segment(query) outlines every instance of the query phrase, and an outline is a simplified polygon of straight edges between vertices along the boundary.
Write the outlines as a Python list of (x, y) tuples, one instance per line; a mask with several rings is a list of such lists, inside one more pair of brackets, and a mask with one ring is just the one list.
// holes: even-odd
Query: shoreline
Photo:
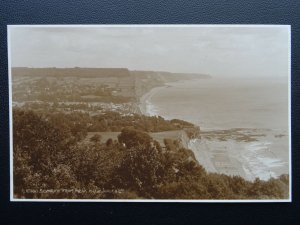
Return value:
[(160, 86), (152, 88), (152, 89), (141, 96), (139, 100), (138, 106), (140, 110), (141, 114), (148, 116), (152, 116), (156, 115), (155, 110), (155, 106), (154, 105), (150, 103), (150, 101), (153, 95), (157, 94), (159, 91), (165, 88), (169, 87), (168, 83), (163, 86)]
[[(215, 172), (220, 174), (224, 174), (232, 176), (240, 176), (247, 180), (252, 181), (258, 178), (265, 181), (271, 178), (277, 178), (281, 175), (285, 174), (289, 174), (288, 167), (288, 158), (283, 157), (279, 154), (277, 145), (283, 145), (276, 143), (275, 138), (268, 138), (275, 135), (271, 132), (267, 132), (265, 137), (258, 138), (257, 140), (248, 142), (238, 141), (230, 138), (223, 141), (217, 139), (207, 139), (205, 136), (200, 139), (191, 139), (188, 146), (194, 153), (197, 160), (208, 172)], [(279, 141), (285, 142), (285, 139), (278, 139), (277, 142)]]
[[(247, 180), (252, 181), (257, 177), (262, 180), (267, 180), (271, 178), (276, 178), (283, 174), (290, 174), (288, 169), (289, 161), (285, 153), (280, 152), (280, 148), (287, 148), (288, 143), (287, 141), (288, 133), (286, 137), (280, 138), (276, 138), (276, 136), (281, 135), (281, 129), (263, 128), (230, 128), (233, 129), (241, 129), (245, 131), (245, 136), (250, 135), (263, 134), (263, 136), (247, 142), (239, 141), (235, 140), (235, 138), (228, 137), (225, 141), (221, 141), (216, 138), (209, 139), (201, 138), (189, 140), (188, 148), (192, 150), (198, 162), (209, 172), (214, 172), (234, 176), (240, 176)], [(162, 90), (168, 87), (172, 87), (174, 83), (179, 83), (178, 82), (167, 83), (163, 86), (152, 88), (151, 90), (140, 97), (140, 101), (138, 105), (142, 114), (149, 116), (159, 115), (158, 108), (151, 103), (151, 98)], [(202, 132), (228, 131), (231, 129), (229, 128), (200, 127)]]
[[(196, 78), (198, 79), (193, 79), (179, 80), (171, 82), (164, 83), (164, 85), (151, 88), (150, 90), (145, 93), (140, 97), (139, 98), (138, 106), (141, 113), (142, 114), (147, 116), (151, 116), (158, 115), (155, 111), (156, 111), (155, 109), (156, 107), (152, 104), (150, 102), (151, 98), (155, 95), (160, 91), (166, 88), (173, 87), (174, 84), (177, 84), (181, 82), (187, 81), (198, 80), (202, 80), (203, 78)], [(206, 79), (212, 79), (210, 78), (204, 78)]]

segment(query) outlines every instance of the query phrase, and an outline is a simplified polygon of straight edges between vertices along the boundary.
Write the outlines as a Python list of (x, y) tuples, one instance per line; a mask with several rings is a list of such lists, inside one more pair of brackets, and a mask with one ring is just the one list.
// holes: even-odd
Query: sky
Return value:
[(283, 26), (122, 26), (75, 27), (19, 26), (10, 26), (9, 30), (10, 34), (10, 59), (12, 67), (62, 67), (125, 68), (132, 70), (144, 70), (195, 73), (208, 74), (221, 77), (232, 76), (263, 76), (284, 77), (288, 75), (289, 61), (289, 26)]

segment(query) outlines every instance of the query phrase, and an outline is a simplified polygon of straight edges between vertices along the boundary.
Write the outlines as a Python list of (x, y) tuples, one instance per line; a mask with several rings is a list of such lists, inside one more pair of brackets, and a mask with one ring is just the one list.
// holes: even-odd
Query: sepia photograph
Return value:
[(290, 98), (291, 30), (289, 25), (7, 25), (10, 99), (10, 201), (88, 201), (166, 202), (291, 202), (291, 109)]

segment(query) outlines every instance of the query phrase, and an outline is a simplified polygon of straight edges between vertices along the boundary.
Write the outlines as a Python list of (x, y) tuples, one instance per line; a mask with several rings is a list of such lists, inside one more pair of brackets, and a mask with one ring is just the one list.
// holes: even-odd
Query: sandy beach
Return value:
[[(281, 175), (289, 173), (289, 143), (288, 130), (284, 127), (280, 128), (283, 114), (274, 114), (277, 108), (270, 108), (276, 106), (273, 102), (274, 97), (267, 93), (260, 93), (261, 87), (260, 87), (252, 93), (248, 92), (246, 96), (241, 95), (240, 100), (237, 96), (244, 89), (237, 87), (222, 87), (223, 84), (216, 87), (214, 85), (212, 90), (226, 91), (225, 95), (229, 93), (229, 99), (224, 99), (227, 105), (224, 105), (222, 101), (223, 94), (214, 92), (200, 84), (203, 82), (208, 82), (199, 80), (197, 85), (197, 81), (188, 81), (174, 82), (162, 87), (153, 88), (152, 90), (141, 97), (139, 106), (142, 113), (149, 116), (159, 115), (167, 119), (177, 118), (189, 121), (200, 126), (202, 132), (201, 139), (195, 139), (191, 140), (188, 147), (193, 151), (198, 162), (209, 172), (213, 172), (240, 176), (248, 180), (253, 180), (258, 177), (263, 180), (267, 180), (273, 177), (275, 178)], [(231, 108), (232, 114), (227, 114), (231, 111), (226, 111), (228, 107), (237, 107), (235, 111)], [(236, 128), (236, 123), (247, 127), (243, 128)], [(248, 105), (242, 106), (244, 100), (249, 101)], [(257, 92), (261, 99), (257, 100), (255, 91)], [(213, 101), (220, 96), (222, 100)], [(268, 104), (269, 96), (273, 97)], [(271, 127), (278, 124), (279, 128)], [(207, 89), (202, 91), (201, 87)], [(189, 92), (194, 93), (189, 96)], [(277, 106), (282, 108), (282, 104)], [(200, 92), (198, 96), (196, 94)], [(214, 114), (208, 114), (214, 112)]]
[(189, 147), (194, 153), (196, 158), (203, 167), (209, 172), (215, 172), (235, 176), (239, 176), (252, 181), (257, 177), (263, 180), (267, 180), (271, 178), (275, 178), (283, 174), (288, 174), (289, 172), (288, 162), (289, 162), (288, 154), (282, 155), (281, 147), (288, 149), (288, 142), (286, 141), (286, 137), (278, 137), (279, 133), (278, 131), (270, 130), (249, 130), (246, 132), (250, 132), (254, 135), (260, 135), (255, 141), (238, 141), (234, 138), (230, 138), (221, 141), (216, 138), (212, 138), (208, 136), (202, 135), (201, 139), (194, 139), (190, 141)]
[(155, 105), (152, 104), (151, 101), (152, 96), (156, 94), (161, 90), (169, 87), (169, 85), (165, 85), (165, 86), (156, 87), (152, 89), (148, 92), (143, 95), (140, 99), (139, 108), (142, 114), (149, 116), (159, 115), (158, 114), (158, 112), (155, 106)]

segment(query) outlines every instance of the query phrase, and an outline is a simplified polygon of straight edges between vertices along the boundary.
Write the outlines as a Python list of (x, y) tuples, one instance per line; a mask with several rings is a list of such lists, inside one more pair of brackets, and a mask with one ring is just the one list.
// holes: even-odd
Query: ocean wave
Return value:
[(241, 142), (237, 142), (233, 140), (224, 141), (222, 142), (214, 140), (191, 139), (187, 147), (192, 150), (198, 162), (209, 172), (223, 173), (229, 175), (238, 175), (248, 180), (252, 181), (256, 178), (263, 180), (267, 180), (271, 178), (276, 178), (279, 176), (278, 169), (282, 168), (287, 166), (288, 162), (286, 162), (277, 157), (275, 153), (271, 151), (272, 142), (268, 141), (257, 141), (249, 143)]
[(277, 167), (282, 167), (286, 166), (287, 162), (285, 162), (278, 158), (274, 152), (272, 152), (271, 147), (272, 143), (270, 142), (255, 142), (245, 146), (244, 150), (242, 152), (242, 157), (244, 158), (245, 162), (245, 170), (247, 174), (252, 180), (256, 178), (257, 177), (261, 179), (262, 180), (267, 180), (273, 177), (274, 178), (278, 177), (278, 175), (273, 169)]
[(155, 116), (159, 115), (159, 111), (158, 107), (154, 106), (156, 105), (151, 104), (151, 103), (148, 99), (146, 102), (145, 100), (146, 108), (145, 114), (151, 116)]

